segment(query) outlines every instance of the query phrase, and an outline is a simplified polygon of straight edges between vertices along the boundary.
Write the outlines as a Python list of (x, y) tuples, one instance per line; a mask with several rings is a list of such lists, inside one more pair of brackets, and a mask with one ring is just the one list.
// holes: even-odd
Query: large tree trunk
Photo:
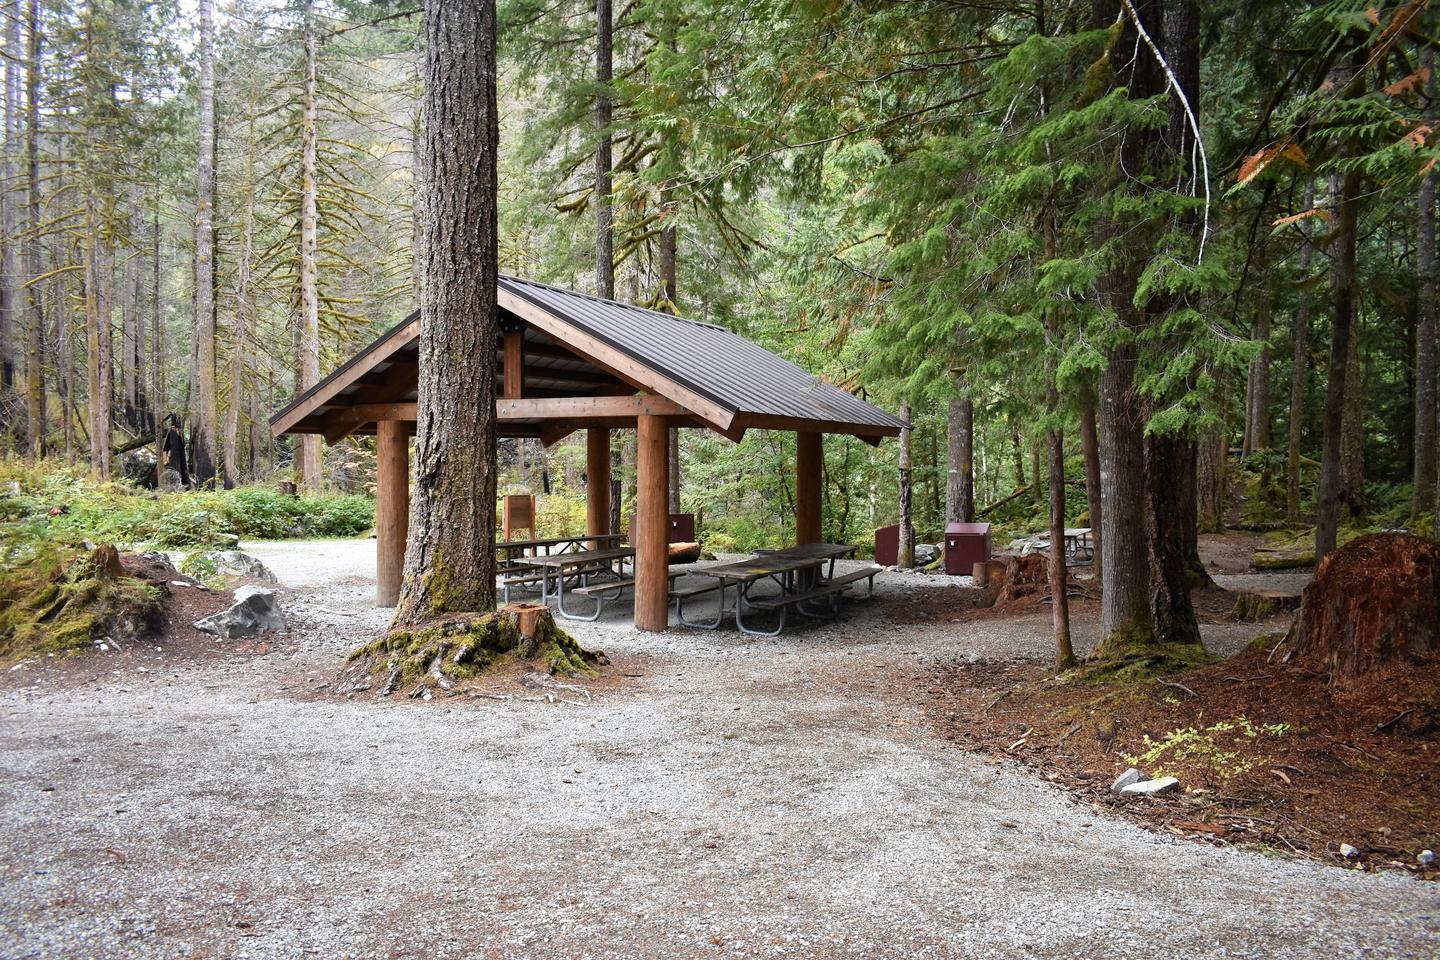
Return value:
[(497, 337), (497, 150), (495, 8), (493, 0), (472, 3), (426, 0), (424, 184), (425, 262), (420, 330), (416, 469), (404, 582), (396, 614), (396, 625), (413, 625), (438, 616), (461, 611), (489, 612), (495, 605), (496, 418), (493, 402)]
[(897, 565), (904, 570), (914, 566), (914, 550), (915, 544), (913, 527), (912, 506), (913, 487), (911, 477), (912, 431), (909, 425), (911, 410), (909, 402), (905, 401), (900, 406), (900, 418), (908, 424), (902, 428), (899, 439), (898, 474), (899, 526), (897, 550)]
[(1194, 548), (1187, 531), (1187, 517), (1193, 517), (1195, 495), (1193, 487), (1183, 480), (1194, 471), (1192, 444), (1187, 438), (1175, 435), (1152, 434), (1145, 439), (1147, 474), (1154, 481), (1147, 484), (1150, 509), (1149, 517), (1151, 604), (1155, 635), (1161, 642), (1200, 645), (1201, 639), (1198, 624), (1190, 596), (1190, 574)]
[(195, 320), (194, 325), (196, 368), (195, 397), (196, 419), (192, 445), (196, 487), (208, 487), (214, 484), (217, 430), (217, 406), (215, 377), (216, 349), (215, 266), (214, 260), (215, 234), (213, 221), (215, 124), (214, 83), (214, 0), (200, 0), (199, 141), (196, 186)]
[(1103, 580), (1103, 514), (1097, 400), (1094, 388), (1088, 383), (1081, 388), (1080, 405), (1080, 429), (1086, 494), (1094, 558), (1094, 576), (1097, 582)]
[[(659, 240), (659, 267), (664, 302), (661, 307), (665, 312), (678, 313), (677, 232), (673, 222), (662, 229)], [(669, 513), (676, 514), (681, 512), (681, 467), (680, 444), (681, 436), (679, 428), (671, 428), (668, 437), (668, 491)], [(660, 204), (664, 215), (668, 221), (674, 214), (669, 184), (660, 191)]]
[[(1310, 218), (1306, 218), (1301, 225), (1303, 239), (1300, 252), (1299, 271), (1302, 284), (1293, 323), (1292, 339), (1293, 343), (1289, 412), (1286, 477), (1287, 499), (1287, 522), (1293, 525), (1300, 523), (1301, 506), (1300, 479), (1301, 450), (1309, 370), (1309, 347), (1311, 320), (1311, 299), (1308, 288), (1303, 285), (1309, 278), (1313, 253)], [(1314, 180), (1307, 182), (1304, 203), (1304, 210), (1312, 209), (1314, 201)]]
[[(38, 109), (42, 40), (39, 16), (39, 0), (29, 0), (27, 7), (28, 50), (26, 60), (26, 85), (27, 95), (26, 118), (27, 214), (26, 277), (31, 283), (42, 274), (40, 223), (39, 113)], [(44, 324), (42, 288), (37, 284), (29, 287), (26, 331), (26, 397), (28, 433), (28, 453), (33, 459), (45, 455), (46, 417), (46, 395), (44, 383)]]
[[(1137, 341), (1149, 319), (1134, 302), (1147, 251), (1123, 241), (1117, 256), (1099, 283), (1100, 303), (1114, 315), (1118, 341), (1107, 350), (1100, 385), (1101, 478), (1104, 550), (1100, 657), (1125, 654), (1154, 641), (1150, 591), (1150, 571), (1146, 516), (1145, 409), (1135, 381), (1138, 355)], [(1131, 12), (1138, 18), (1152, 37), (1163, 36), (1159, 2), (1129, 2), (1112, 49), (1128, 53), (1114, 63), (1112, 83), (1125, 87), (1129, 97), (1141, 101), (1160, 94), (1167, 88), (1159, 67), (1143, 48)], [(1119, 165), (1133, 179), (1153, 167), (1158, 144), (1155, 130), (1130, 127), (1119, 147)], [(1107, 0), (1096, 0), (1096, 23), (1105, 27), (1116, 22), (1117, 6)], [(1122, 226), (1113, 220), (1100, 226), (1102, 246), (1119, 235)]]
[[(1060, 398), (1056, 377), (1057, 356), (1061, 338), (1060, 321), (1056, 310), (1048, 309), (1045, 313), (1047, 336), (1045, 370), (1046, 411), (1052, 423), (1047, 433), (1050, 554), (1048, 570), (1052, 612), (1052, 627), (1056, 653), (1056, 671), (1063, 672), (1077, 665), (1072, 643), (1067, 591), (1068, 581), (1065, 552), (1066, 502), (1063, 432), (1058, 425), (1060, 414)], [(1055, 259), (1057, 250), (1053, 208), (1046, 212), (1044, 219), (1045, 255), (1047, 262)]]
[[(975, 514), (973, 457), (973, 401), (968, 395), (950, 399), (947, 420), (947, 456), (946, 521), (951, 522), (972, 522)], [(964, 375), (960, 379), (959, 389), (964, 390)]]
[[(318, 221), (317, 198), (317, 107), (316, 98), (317, 42), (314, 20), (313, 0), (303, 0), (303, 36), (305, 67), (302, 96), (301, 149), (300, 262), (299, 387), (302, 392), (315, 386), (319, 380), (320, 358), (318, 280), (316, 257)], [(320, 437), (312, 434), (300, 436), (298, 463), (301, 481), (308, 490), (319, 491), (323, 486)]]
[(1223, 533), (1225, 529), (1226, 498), (1225, 493), (1229, 438), (1223, 428), (1203, 433), (1197, 442), (1197, 463), (1195, 492), (1198, 530), (1208, 533)]
[[(1436, 247), (1436, 184), (1439, 177), (1433, 169), (1421, 179), (1418, 195), (1418, 237), (1417, 270), (1419, 277), (1419, 294), (1417, 306), (1415, 425), (1414, 435), (1415, 457), (1413, 480), (1412, 514), (1417, 516), (1436, 507), (1437, 431), (1436, 362), (1437, 320)], [(1429, 96), (1425, 120), (1433, 130), (1440, 124), (1440, 107), (1435, 80), (1436, 55), (1434, 46), (1427, 44), (1422, 52), (1422, 64), (1429, 72)], [(1435, 534), (1440, 538), (1440, 512), (1436, 512)]]
[(1335, 548), (1344, 492), (1342, 437), (1353, 322), (1356, 273), (1356, 229), (1361, 181), (1360, 173), (1352, 169), (1335, 177), (1336, 229), (1331, 245), (1332, 265), (1331, 345), (1326, 400), (1315, 552), (1317, 564)]

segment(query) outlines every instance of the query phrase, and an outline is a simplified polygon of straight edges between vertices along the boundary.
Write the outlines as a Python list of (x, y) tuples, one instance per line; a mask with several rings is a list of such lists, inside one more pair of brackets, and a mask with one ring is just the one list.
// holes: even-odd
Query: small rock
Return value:
[(1126, 770), (1115, 779), (1110, 788), (1111, 792), (1118, 795), (1127, 787), (1133, 784), (1144, 781), (1146, 778), (1145, 774), (1139, 769), (1131, 767)]
[(1422, 867), (1428, 869), (1434, 865), (1436, 856), (1433, 850), (1429, 849), (1424, 849), (1417, 856), (1417, 860)]
[(1144, 780), (1130, 784), (1122, 788), (1120, 792), (1121, 796), (1158, 796), (1175, 790), (1179, 785), (1178, 779), (1174, 777), (1163, 777), (1155, 780)]
[(274, 591), (267, 588), (246, 585), (234, 592), (235, 602), (230, 608), (195, 622), (195, 628), (225, 639), (255, 635), (270, 631), (282, 631), (287, 628)]
[(1339, 851), (1342, 857), (1346, 859), (1352, 859), (1358, 856), (1359, 851), (1353, 846), (1347, 843), (1342, 843), (1339, 847)]

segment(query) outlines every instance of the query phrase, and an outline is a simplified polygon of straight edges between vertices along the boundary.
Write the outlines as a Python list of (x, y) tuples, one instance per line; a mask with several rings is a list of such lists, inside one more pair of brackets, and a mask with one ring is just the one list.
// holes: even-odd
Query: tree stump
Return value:
[(1299, 615), (1286, 638), (1286, 660), (1310, 661), (1341, 679), (1365, 674), (1395, 660), (1424, 661), (1440, 656), (1440, 550), (1434, 542), (1410, 534), (1382, 533), (1360, 537), (1330, 553), (1321, 564), (1313, 581), (1304, 588)]
[(992, 575), (989, 581), (990, 599), (986, 606), (1005, 605), (1027, 597), (1043, 595), (1048, 583), (1048, 558), (1043, 554), (1036, 553), (1011, 558), (1006, 562), (1003, 577), (996, 578)]
[(344, 694), (376, 689), (384, 697), (404, 688), (409, 697), (426, 697), (436, 689), (447, 691), (507, 662), (539, 661), (547, 673), (590, 676), (598, 665), (608, 662), (601, 653), (584, 650), (573, 637), (558, 627), (549, 608), (538, 604), (515, 603), (494, 612), (454, 614), (414, 626), (391, 631), (352, 651), (331, 689)]

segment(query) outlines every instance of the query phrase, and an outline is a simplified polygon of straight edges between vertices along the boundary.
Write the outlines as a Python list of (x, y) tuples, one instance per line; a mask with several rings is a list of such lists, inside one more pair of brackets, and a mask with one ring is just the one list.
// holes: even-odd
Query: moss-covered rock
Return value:
[(575, 676), (594, 676), (596, 666), (606, 662), (601, 653), (588, 651), (557, 625), (548, 609), (516, 603), (493, 612), (455, 614), (420, 625), (390, 631), (353, 651), (332, 688), (343, 694), (375, 689), (384, 697), (404, 688), (411, 697), (419, 697), (434, 689), (450, 690), (506, 662), (523, 661), (541, 664), (548, 673)]

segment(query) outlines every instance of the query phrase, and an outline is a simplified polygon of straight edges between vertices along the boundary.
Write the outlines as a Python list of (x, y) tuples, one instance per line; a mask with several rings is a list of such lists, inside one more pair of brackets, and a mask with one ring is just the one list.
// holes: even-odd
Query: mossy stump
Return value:
[(0, 580), (0, 663), (43, 654), (74, 654), (105, 641), (115, 645), (154, 634), (160, 629), (166, 590), (165, 586), (127, 575), (115, 546), (106, 544), (78, 556), (49, 552), (8, 570)]
[(373, 690), (383, 697), (403, 689), (410, 698), (427, 697), (435, 690), (449, 691), (507, 662), (521, 661), (542, 663), (547, 673), (571, 676), (594, 676), (596, 666), (607, 662), (601, 653), (588, 651), (557, 625), (549, 609), (541, 605), (516, 603), (489, 613), (458, 613), (419, 625), (390, 631), (352, 652), (332, 689), (344, 694)]

